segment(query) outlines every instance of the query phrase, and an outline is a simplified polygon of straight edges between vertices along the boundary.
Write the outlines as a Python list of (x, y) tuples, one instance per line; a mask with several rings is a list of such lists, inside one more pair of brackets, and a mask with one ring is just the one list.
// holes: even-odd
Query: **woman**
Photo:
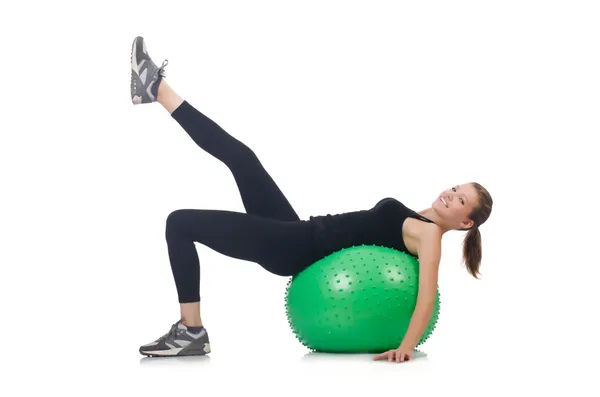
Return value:
[(140, 347), (139, 353), (150, 356), (204, 355), (210, 352), (209, 337), (200, 317), (200, 265), (194, 242), (198, 242), (227, 256), (257, 263), (270, 272), (283, 276), (292, 276), (328, 254), (353, 245), (372, 244), (394, 248), (419, 258), (420, 268), (419, 294), (416, 307), (408, 330), (399, 348), (382, 353), (373, 358), (400, 361), (412, 358), (413, 351), (426, 327), (434, 307), (442, 235), (449, 230), (468, 230), (463, 250), (468, 271), (477, 278), (481, 256), (481, 243), (478, 228), (491, 214), (492, 200), (488, 192), (478, 183), (461, 184), (442, 192), (429, 208), (417, 213), (393, 198), (384, 198), (371, 209), (334, 215), (313, 216), (308, 220), (301, 220), (252, 150), (229, 134), (182, 98), (164, 81), (166, 60), (159, 69), (149, 57), (143, 37), (137, 37), (133, 42), (131, 60), (131, 95), (134, 104), (160, 103), (200, 147), (226, 165), (231, 171), (239, 189), (246, 213), (217, 210), (180, 209), (171, 213), (166, 220), (166, 237), (170, 262), (180, 305), (180, 318), (165, 335), (153, 342)]

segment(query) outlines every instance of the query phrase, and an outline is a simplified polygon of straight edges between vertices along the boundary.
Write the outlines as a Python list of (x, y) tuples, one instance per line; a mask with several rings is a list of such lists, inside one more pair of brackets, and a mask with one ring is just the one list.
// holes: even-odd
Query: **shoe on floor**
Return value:
[(211, 352), (209, 338), (206, 329), (203, 327), (199, 333), (192, 333), (183, 323), (183, 318), (173, 325), (167, 333), (153, 342), (147, 344), (140, 347), (139, 351), (142, 355), (159, 357), (162, 356), (188, 356), (205, 355)]
[(164, 69), (167, 65), (169, 61), (165, 60), (160, 68), (153, 62), (147, 51), (145, 42), (143, 37), (137, 36), (133, 42), (131, 52), (131, 98), (134, 105), (157, 102), (158, 89), (161, 79), (165, 77)]

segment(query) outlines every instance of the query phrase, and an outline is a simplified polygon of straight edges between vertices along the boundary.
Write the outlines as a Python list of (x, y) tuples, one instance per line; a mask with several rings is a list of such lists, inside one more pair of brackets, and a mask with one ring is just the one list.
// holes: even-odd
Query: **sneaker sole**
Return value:
[(142, 97), (136, 95), (136, 89), (135, 84), (136, 78), (139, 78), (139, 68), (137, 60), (138, 42), (143, 42), (141, 38), (137, 37), (133, 40), (130, 57), (131, 67), (131, 81), (130, 83), (131, 97), (133, 104), (142, 104)]
[(194, 356), (205, 355), (211, 352), (210, 343), (206, 343), (204, 348), (195, 347), (190, 349), (182, 348), (177, 348), (165, 350), (155, 351), (144, 351), (140, 349), (140, 354), (145, 355), (149, 357), (162, 357), (185, 356)]

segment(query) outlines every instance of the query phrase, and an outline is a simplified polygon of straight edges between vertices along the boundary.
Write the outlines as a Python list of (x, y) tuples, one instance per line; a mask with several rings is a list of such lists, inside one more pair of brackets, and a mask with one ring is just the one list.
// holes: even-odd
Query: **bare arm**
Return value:
[(441, 235), (437, 230), (433, 229), (426, 231), (418, 248), (419, 268), (419, 283), (417, 300), (415, 309), (413, 314), (406, 334), (400, 346), (409, 350), (414, 349), (419, 341), (428, 324), (434, 309), (436, 295), (438, 283), (438, 273), (441, 256)]

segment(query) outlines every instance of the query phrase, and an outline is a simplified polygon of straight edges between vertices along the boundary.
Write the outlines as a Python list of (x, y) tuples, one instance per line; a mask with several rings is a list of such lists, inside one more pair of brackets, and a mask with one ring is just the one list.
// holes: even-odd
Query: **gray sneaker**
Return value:
[(165, 77), (164, 69), (167, 65), (169, 61), (165, 60), (160, 68), (154, 63), (147, 52), (145, 42), (143, 37), (138, 36), (133, 41), (131, 53), (131, 97), (133, 104), (140, 104), (157, 102), (158, 89), (161, 79)]
[(151, 356), (188, 356), (205, 355), (211, 352), (209, 338), (207, 332), (204, 328), (197, 334), (190, 332), (186, 326), (182, 324), (183, 318), (176, 323), (172, 325), (170, 331), (155, 341), (147, 344), (140, 347), (139, 351), (142, 355)]

